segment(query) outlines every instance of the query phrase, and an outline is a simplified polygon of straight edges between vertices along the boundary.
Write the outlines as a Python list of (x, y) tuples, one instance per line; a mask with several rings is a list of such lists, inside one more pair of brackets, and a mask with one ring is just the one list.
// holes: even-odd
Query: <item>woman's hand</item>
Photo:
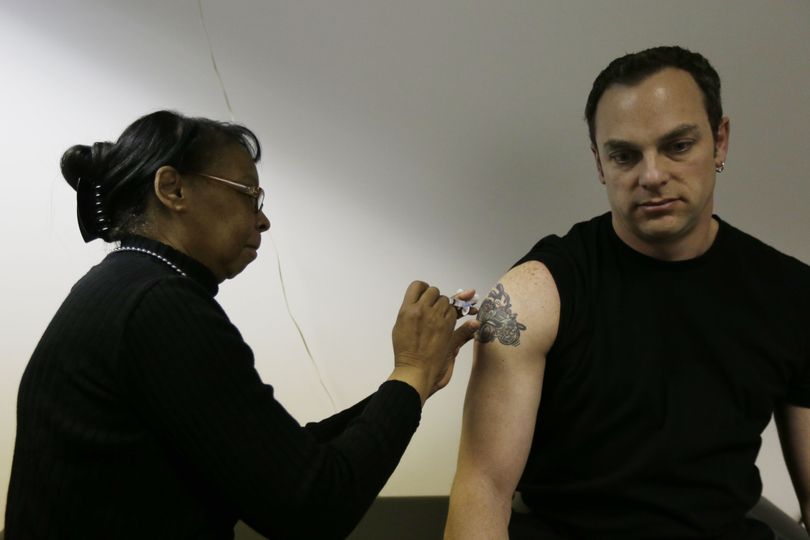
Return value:
[[(423, 404), (430, 395), (442, 388), (448, 383), (452, 375), (456, 355), (464, 344), (471, 339), (480, 325), (476, 320), (470, 320), (454, 331), (456, 321), (459, 315), (446, 296), (442, 296), (437, 289), (419, 281), (415, 281), (407, 288), (392, 334), (395, 359), (395, 368), (388, 380), (400, 380), (413, 386), (419, 393)], [(474, 289), (457, 293), (456, 298), (468, 301), (474, 297)]]

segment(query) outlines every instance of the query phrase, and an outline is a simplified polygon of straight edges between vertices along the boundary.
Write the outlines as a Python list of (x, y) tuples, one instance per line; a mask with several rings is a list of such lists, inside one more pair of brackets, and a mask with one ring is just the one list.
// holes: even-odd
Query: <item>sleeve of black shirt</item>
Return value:
[(130, 357), (124, 363), (122, 379), (132, 403), (174, 454), (179, 455), (211, 490), (235, 508), (242, 520), (269, 538), (344, 538), (354, 528), (394, 470), (419, 422), (421, 411), (418, 393), (410, 386), (398, 381), (385, 382), (372, 397), (319, 426), (301, 427), (274, 398), (272, 387), (263, 383), (254, 368), (252, 352), (215, 300), (204, 295), (191, 281), (180, 278), (161, 281), (146, 293), (131, 317), (123, 344)]
[(336, 414), (318, 422), (307, 423), (304, 428), (317, 442), (322, 443), (328, 442), (342, 433), (351, 421), (361, 414), (370, 400), (372, 396), (370, 396), (360, 402)]

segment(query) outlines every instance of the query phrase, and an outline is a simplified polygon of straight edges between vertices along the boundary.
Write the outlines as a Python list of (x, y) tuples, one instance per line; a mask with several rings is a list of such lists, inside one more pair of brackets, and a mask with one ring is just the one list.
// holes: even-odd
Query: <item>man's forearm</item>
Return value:
[(448, 518), (444, 536), (444, 540), (508, 540), (508, 525), (511, 513), (511, 496), (499, 493), (486, 481), (465, 480), (460, 482), (457, 478), (451, 494)]

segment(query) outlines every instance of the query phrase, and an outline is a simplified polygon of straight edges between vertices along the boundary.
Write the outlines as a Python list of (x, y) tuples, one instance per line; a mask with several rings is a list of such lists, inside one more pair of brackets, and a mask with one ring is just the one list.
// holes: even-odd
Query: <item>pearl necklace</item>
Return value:
[(182, 276), (187, 277), (186, 273), (170, 261), (164, 257), (152, 251), (140, 248), (126, 246), (128, 247), (120, 247), (113, 250), (111, 252), (129, 251), (138, 252), (146, 254), (151, 256), (161, 261), (166, 264)]

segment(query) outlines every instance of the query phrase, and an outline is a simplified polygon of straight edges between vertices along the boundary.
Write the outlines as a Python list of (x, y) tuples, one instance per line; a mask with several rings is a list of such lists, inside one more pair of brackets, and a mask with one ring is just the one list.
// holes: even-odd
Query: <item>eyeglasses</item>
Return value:
[(258, 213), (262, 210), (265, 196), (265, 192), (261, 187), (255, 186), (250, 186), (208, 174), (196, 172), (190, 172), (190, 174), (203, 177), (221, 182), (238, 191), (253, 198), (254, 200), (254, 212)]

